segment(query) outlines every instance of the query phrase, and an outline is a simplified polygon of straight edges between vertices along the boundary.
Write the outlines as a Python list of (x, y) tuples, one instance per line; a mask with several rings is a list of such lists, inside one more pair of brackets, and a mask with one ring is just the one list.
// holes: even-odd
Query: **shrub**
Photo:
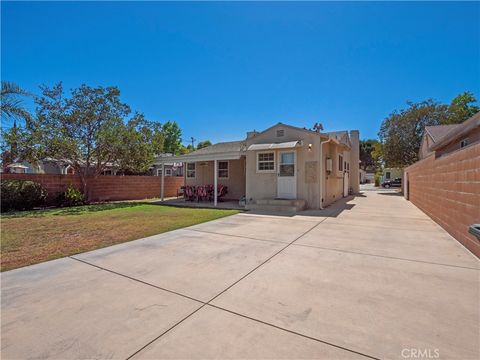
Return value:
[(1, 211), (3, 212), (13, 210), (29, 210), (38, 207), (44, 206), (47, 198), (47, 191), (38, 183), (32, 181), (22, 180), (1, 180)]
[(375, 175), (375, 187), (379, 187), (380, 185), (380, 179), (381, 179), (380, 175)]
[(81, 191), (71, 185), (69, 185), (67, 189), (62, 193), (58, 196), (57, 201), (58, 205), (61, 206), (66, 207), (77, 206), (85, 204), (85, 198)]

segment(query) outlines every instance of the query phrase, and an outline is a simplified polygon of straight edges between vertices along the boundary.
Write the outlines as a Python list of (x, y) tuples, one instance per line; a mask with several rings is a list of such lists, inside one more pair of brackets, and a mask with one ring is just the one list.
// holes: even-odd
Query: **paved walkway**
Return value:
[(394, 192), (365, 191), (364, 195), (340, 202), (326, 210), (305, 212), (295, 216), (280, 216), (245, 213), (144, 239), (8, 272), (2, 274), (2, 359), (39, 358), (65, 359), (74, 358), (156, 359), (167, 358), (288, 358), (345, 359), (378, 358), (418, 358), (419, 351), (445, 359), (476, 359), (480, 358), (479, 339), (479, 262), (444, 231), (410, 203)]

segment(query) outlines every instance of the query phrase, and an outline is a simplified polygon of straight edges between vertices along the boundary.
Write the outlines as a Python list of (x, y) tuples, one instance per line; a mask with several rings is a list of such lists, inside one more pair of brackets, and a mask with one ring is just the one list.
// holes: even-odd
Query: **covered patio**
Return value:
[[(246, 174), (245, 169), (245, 149), (243, 141), (235, 141), (216, 144), (184, 155), (174, 156), (166, 158), (162, 157), (157, 158), (156, 165), (161, 168), (161, 202), (168, 204), (179, 206), (206, 207), (217, 207), (233, 209), (242, 208), (238, 203), (245, 195)], [(172, 161), (182, 163), (184, 167), (184, 185), (180, 194), (184, 197), (181, 199), (165, 199), (165, 187), (164, 170), (166, 163)]]

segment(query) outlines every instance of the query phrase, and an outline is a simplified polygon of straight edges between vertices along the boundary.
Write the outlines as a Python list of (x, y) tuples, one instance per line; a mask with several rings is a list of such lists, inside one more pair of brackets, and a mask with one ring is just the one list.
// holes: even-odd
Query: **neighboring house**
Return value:
[[(166, 177), (171, 176), (184, 176), (184, 171), (182, 162), (163, 162)], [(155, 163), (150, 170), (150, 174), (154, 176), (162, 176), (162, 166)], [(166, 154), (162, 154), (156, 157), (156, 162), (164, 159), (167, 161), (174, 155), (166, 152)]]
[(437, 157), (443, 156), (467, 147), (480, 143), (480, 112), (469, 119), (462, 123), (454, 126), (439, 139), (435, 143), (431, 145), (429, 150), (435, 153), (436, 158)]
[(362, 169), (359, 170), (360, 180), (360, 184), (373, 183), (374, 183), (375, 174), (374, 172), (366, 171)]
[(433, 152), (429, 149), (447, 134), (451, 130), (459, 126), (459, 124), (454, 124), (451, 125), (426, 126), (423, 135), (419, 152), (419, 160), (423, 159), (430, 155)]
[(396, 178), (403, 178), (403, 168), (384, 168), (382, 175), (381, 182), (387, 181), (388, 180), (392, 180)]
[(156, 165), (160, 167), (172, 162), (185, 162), (185, 185), (198, 185), (221, 184), (228, 187), (227, 199), (246, 199), (247, 208), (271, 207), (280, 204), (302, 208), (318, 209), (328, 205), (352, 192), (356, 194), (359, 190), (359, 134), (358, 130), (323, 133), (279, 123), (261, 132), (249, 132), (244, 140), (214, 144), (188, 154), (166, 158), (157, 158)]
[(404, 196), (411, 201), (471, 251), (480, 259), (480, 242), (475, 236), (469, 233), (469, 226), (480, 223), (480, 184), (479, 180), (480, 168), (480, 112), (461, 124), (449, 128), (428, 147), (428, 155), (405, 169), (404, 184)]
[[(71, 175), (75, 174), (75, 171), (69, 160), (59, 160), (51, 158), (47, 158), (38, 161), (34, 164), (26, 161), (21, 161), (20, 159), (16, 159), (15, 162), (6, 166), (7, 172), (14, 173), (37, 174), (50, 174), (67, 175)], [(116, 175), (117, 171), (113, 165), (109, 165), (102, 173), (102, 175)]]
[(10, 173), (40, 174), (74, 174), (73, 167), (67, 162), (54, 159), (50, 158), (46, 158), (41, 160), (34, 164), (26, 161), (21, 161), (20, 159), (16, 159), (14, 163), (7, 165), (6, 167)]

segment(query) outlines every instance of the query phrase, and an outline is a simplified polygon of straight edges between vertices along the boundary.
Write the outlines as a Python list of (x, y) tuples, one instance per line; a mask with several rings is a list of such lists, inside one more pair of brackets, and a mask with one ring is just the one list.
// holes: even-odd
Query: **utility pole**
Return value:
[(197, 140), (193, 137), (191, 137), (192, 148), (195, 148), (194, 142)]

